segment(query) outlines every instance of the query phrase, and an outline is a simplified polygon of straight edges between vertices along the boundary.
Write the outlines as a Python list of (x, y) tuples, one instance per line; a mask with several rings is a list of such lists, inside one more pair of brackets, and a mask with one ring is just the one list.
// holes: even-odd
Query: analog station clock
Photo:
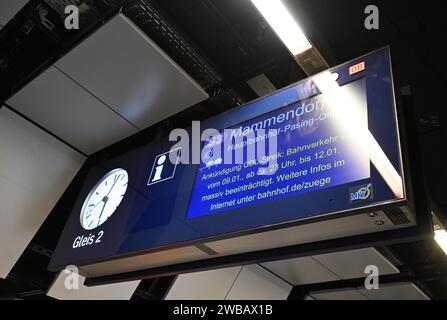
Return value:
[(111, 217), (123, 199), (126, 193), (128, 184), (128, 173), (123, 169), (115, 169), (106, 174), (92, 189), (85, 200), (80, 215), (80, 222), (82, 227), (86, 230), (92, 230), (98, 227), (108, 220), (107, 219)]

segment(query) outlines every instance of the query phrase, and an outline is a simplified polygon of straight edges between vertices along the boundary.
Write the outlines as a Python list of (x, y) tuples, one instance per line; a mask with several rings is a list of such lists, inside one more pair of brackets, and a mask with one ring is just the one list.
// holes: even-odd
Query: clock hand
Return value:
[(121, 175), (118, 175), (107, 195), (104, 197), (102, 201), (104, 202), (104, 204), (99, 217), (98, 222), (98, 226), (99, 226), (101, 222), (101, 218), (104, 211), (106, 205), (109, 199), (108, 197), (112, 191), (114, 187), (118, 181)]
[[(117, 179), (112, 186), (107, 195), (103, 197), (101, 201), (100, 201), (92, 207), (95, 208), (101, 203), (104, 202), (104, 205), (108, 200), (109, 199), (108, 196), (109, 196), (111, 192), (118, 180), (118, 179)], [(119, 176), (117, 177), (119, 178)]]
[(106, 204), (107, 201), (104, 201), (104, 204), (99, 217), (98, 220), (97, 228), (101, 223), (101, 218), (103, 214)]
[(96, 206), (100, 204), (100, 203), (104, 201), (104, 197), (103, 199), (92, 207), (96, 208)]
[(105, 198), (106, 200), (107, 198), (106, 202), (108, 199), (108, 197), (116, 184), (118, 181), (121, 175), (118, 175), (118, 176), (114, 182), (111, 188)]

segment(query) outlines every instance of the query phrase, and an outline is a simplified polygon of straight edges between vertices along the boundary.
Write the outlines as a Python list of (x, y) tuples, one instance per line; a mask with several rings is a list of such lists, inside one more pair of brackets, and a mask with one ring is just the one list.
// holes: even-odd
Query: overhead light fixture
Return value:
[(312, 48), (311, 44), (298, 24), (284, 5), (281, 0), (251, 0), (252, 2), (258, 10), (264, 17), (282, 41), (294, 56), (296, 56)]
[(439, 229), (434, 231), (435, 233), (435, 237), (434, 235), (435, 240), (445, 253), (447, 254), (447, 232), (443, 229)]

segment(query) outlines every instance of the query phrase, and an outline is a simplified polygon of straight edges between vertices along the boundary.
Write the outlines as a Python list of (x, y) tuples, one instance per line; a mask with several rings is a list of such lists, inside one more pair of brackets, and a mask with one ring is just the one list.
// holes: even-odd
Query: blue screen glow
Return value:
[(187, 214), (188, 219), (225, 211), (244, 206), (330, 187), (370, 177), (370, 160), (368, 152), (359, 152), (358, 145), (368, 145), (368, 138), (366, 134), (368, 126), (366, 90), (366, 79), (359, 79), (340, 88), (343, 98), (352, 101), (342, 101), (341, 106), (354, 105), (357, 115), (355, 127), (363, 129), (354, 131), (347, 127), (340, 118), (347, 117), (344, 110), (334, 110), (335, 106), (329, 101), (324, 93), (289, 105), (226, 130), (227, 134), (222, 133), (219, 142), (205, 143), (203, 154), (214, 154), (218, 147), (221, 155), (231, 151), (233, 161), (238, 150), (246, 157), (250, 142), (255, 146), (258, 142), (267, 144), (273, 136), (263, 132), (264, 137), (256, 140), (244, 138), (244, 133), (252, 132), (252, 137), (259, 137), (257, 128), (276, 130), (277, 149), (274, 154), (267, 153), (263, 156), (235, 164), (224, 164), (222, 159), (216, 164), (205, 162), (198, 170)]

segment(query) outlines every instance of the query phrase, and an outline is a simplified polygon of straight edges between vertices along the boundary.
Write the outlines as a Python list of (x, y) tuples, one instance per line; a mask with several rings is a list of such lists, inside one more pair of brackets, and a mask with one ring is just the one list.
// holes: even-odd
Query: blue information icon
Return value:
[(151, 172), (147, 185), (151, 185), (168, 180), (172, 179), (175, 175), (176, 168), (180, 157), (181, 148), (178, 148), (159, 155), (154, 159), (154, 161)]

